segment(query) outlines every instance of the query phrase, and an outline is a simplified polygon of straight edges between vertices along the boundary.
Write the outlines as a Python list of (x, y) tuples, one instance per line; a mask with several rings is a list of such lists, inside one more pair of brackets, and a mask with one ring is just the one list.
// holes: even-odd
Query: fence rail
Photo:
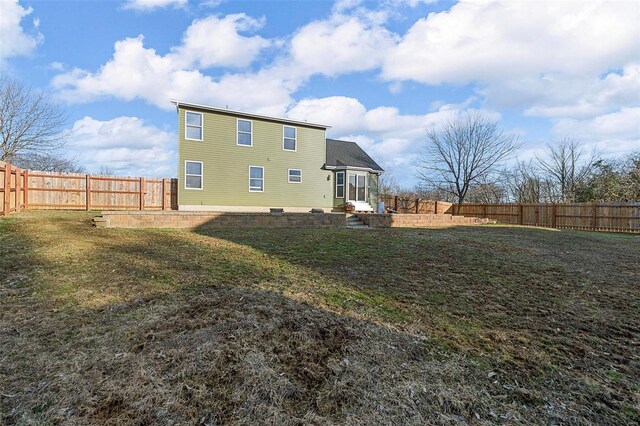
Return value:
[(5, 215), (25, 209), (65, 209), (74, 210), (83, 209), (87, 210), (98, 209), (123, 210), (177, 210), (177, 179), (164, 179), (137, 177), (124, 177), (69, 173), (47, 172), (24, 170), (0, 161), (0, 215)]
[(576, 229), (596, 231), (640, 233), (640, 203), (593, 203), (553, 204), (469, 204), (465, 203), (459, 210), (455, 204), (451, 210), (456, 214), (494, 219), (499, 223), (524, 225), (566, 229)]

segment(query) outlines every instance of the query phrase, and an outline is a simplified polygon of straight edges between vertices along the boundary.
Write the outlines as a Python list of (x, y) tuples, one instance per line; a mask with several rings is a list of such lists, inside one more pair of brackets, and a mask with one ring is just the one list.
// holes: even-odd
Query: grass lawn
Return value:
[(637, 424), (640, 420), (640, 236), (498, 226), (357, 231), (342, 229), (129, 230), (91, 228), (91, 213), (29, 212), (0, 219), (0, 423), (13, 424), (330, 424), (498, 424)]

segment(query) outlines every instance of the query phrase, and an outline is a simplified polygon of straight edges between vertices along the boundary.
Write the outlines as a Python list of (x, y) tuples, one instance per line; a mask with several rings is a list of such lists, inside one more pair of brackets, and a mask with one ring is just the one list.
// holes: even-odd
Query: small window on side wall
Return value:
[(203, 141), (203, 114), (189, 111), (185, 111), (185, 139), (192, 140)]
[(345, 180), (345, 172), (337, 172), (336, 175), (336, 188), (335, 193), (336, 193), (335, 197), (338, 198), (344, 198)]
[(291, 183), (301, 183), (302, 181), (302, 170), (298, 169), (289, 169), (288, 172), (288, 182)]
[(203, 163), (199, 161), (185, 161), (185, 189), (196, 189), (201, 190), (203, 187)]
[(244, 146), (252, 146), (252, 127), (253, 121), (248, 120), (237, 119), (237, 145)]
[(287, 151), (297, 151), (297, 128), (289, 126), (283, 126), (283, 149)]
[(264, 168), (260, 166), (249, 166), (249, 192), (264, 192)]

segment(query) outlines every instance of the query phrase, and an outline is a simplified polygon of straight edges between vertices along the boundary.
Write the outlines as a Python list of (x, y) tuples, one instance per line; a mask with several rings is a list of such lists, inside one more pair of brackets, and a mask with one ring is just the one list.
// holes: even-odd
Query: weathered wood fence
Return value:
[(499, 223), (557, 228), (599, 231), (640, 233), (640, 202), (638, 203), (586, 203), (562, 204), (463, 204), (459, 211), (456, 204), (451, 208), (455, 214), (494, 219)]
[(137, 177), (126, 177), (68, 173), (44, 172), (19, 169), (8, 163), (0, 162), (0, 195), (3, 199), (0, 203), (0, 215), (6, 215), (13, 212), (19, 212), (23, 209), (84, 210), (102, 209), (109, 210), (168, 210), (177, 209), (177, 179), (164, 179)]
[(395, 195), (384, 194), (379, 197), (380, 201), (384, 202), (386, 208), (392, 209), (398, 213), (415, 214), (438, 214), (451, 213), (450, 208), (451, 210), (452, 203), (446, 202), (415, 198), (403, 197)]

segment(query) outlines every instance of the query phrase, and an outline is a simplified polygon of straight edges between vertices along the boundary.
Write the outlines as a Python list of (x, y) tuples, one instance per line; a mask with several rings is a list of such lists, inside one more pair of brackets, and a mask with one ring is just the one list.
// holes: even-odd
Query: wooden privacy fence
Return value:
[(99, 209), (118, 210), (177, 210), (177, 179), (159, 179), (139, 177), (123, 177), (68, 173), (46, 172), (22, 170), (4, 162), (0, 162), (0, 193), (2, 197), (0, 215), (4, 215), (24, 209), (83, 210)]
[(386, 208), (392, 209), (398, 213), (413, 214), (438, 214), (451, 213), (451, 209), (452, 203), (408, 197), (402, 197), (395, 195), (384, 194), (379, 197), (380, 201), (383, 201)]
[(499, 223), (558, 228), (599, 231), (640, 233), (640, 203), (586, 203), (564, 204), (465, 204), (458, 210), (455, 204), (452, 209), (456, 214), (494, 219)]

